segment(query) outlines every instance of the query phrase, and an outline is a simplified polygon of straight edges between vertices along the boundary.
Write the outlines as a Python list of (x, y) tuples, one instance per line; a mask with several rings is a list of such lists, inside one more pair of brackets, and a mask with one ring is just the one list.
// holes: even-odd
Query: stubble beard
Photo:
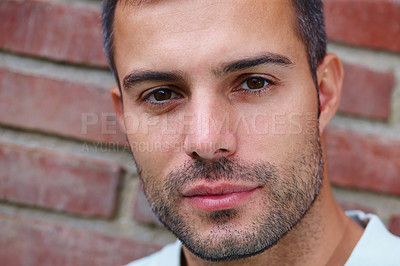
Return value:
[[(318, 132), (318, 136), (309, 137), (304, 146), (303, 150), (287, 156), (287, 160), (284, 164), (278, 166), (268, 162), (254, 163), (246, 163), (232, 159), (221, 158), (210, 163), (199, 160), (187, 162), (177, 170), (170, 173), (161, 181), (150, 176), (144, 176), (143, 171), (138, 167), (145, 193), (153, 211), (161, 222), (193, 253), (203, 259), (211, 261), (230, 261), (248, 257), (258, 254), (273, 246), (297, 224), (311, 207), (318, 194), (322, 180), (323, 169), (322, 151)], [(264, 188), (266, 195), (255, 207), (260, 212), (252, 222), (238, 227), (238, 222), (242, 218), (242, 209), (233, 209), (209, 212), (200, 217), (184, 211), (181, 207), (182, 198), (179, 191), (185, 184), (199, 180), (218, 181), (247, 181), (258, 184)], [(206, 235), (201, 235), (196, 227), (199, 221), (212, 226)], [(252, 207), (247, 205), (247, 209)]]

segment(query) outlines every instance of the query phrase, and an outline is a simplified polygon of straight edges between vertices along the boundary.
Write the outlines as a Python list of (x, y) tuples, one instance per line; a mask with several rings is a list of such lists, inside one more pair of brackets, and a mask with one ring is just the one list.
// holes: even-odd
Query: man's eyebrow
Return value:
[(274, 65), (286, 67), (292, 67), (294, 64), (290, 59), (282, 55), (277, 54), (273, 53), (267, 53), (262, 55), (242, 59), (226, 63), (223, 64), (215, 70), (215, 74), (218, 76), (243, 70), (253, 67), (265, 64), (269, 64)]
[(133, 72), (129, 74), (123, 78), (123, 86), (125, 90), (132, 88), (135, 84), (148, 81), (149, 82), (161, 81), (168, 82), (173, 82), (182, 81), (184, 77), (180, 74), (175, 72), (170, 72), (148, 71), (136, 71), (138, 72)]
[[(287, 67), (290, 67), (294, 65), (290, 59), (284, 56), (277, 54), (271, 53), (267, 53), (260, 56), (256, 56), (242, 59), (222, 64), (221, 66), (214, 70), (215, 76), (221, 76), (230, 73), (239, 71), (253, 67), (265, 64), (269, 64)], [(123, 78), (123, 82), (122, 83), (125, 90), (132, 88), (135, 84), (148, 81), (149, 82), (161, 81), (166, 82), (174, 82), (183, 81), (184, 79), (183, 74), (177, 72), (149, 71), (140, 71), (132, 72)]]

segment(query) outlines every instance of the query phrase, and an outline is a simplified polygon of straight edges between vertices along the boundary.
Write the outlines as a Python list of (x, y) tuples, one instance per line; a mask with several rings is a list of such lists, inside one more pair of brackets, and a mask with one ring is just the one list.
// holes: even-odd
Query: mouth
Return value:
[(260, 188), (259, 186), (240, 185), (236, 184), (226, 183), (216, 183), (206, 183), (197, 185), (189, 189), (184, 190), (182, 194), (184, 200), (188, 202), (192, 207), (206, 211), (216, 211), (236, 208), (240, 205), (244, 203), (250, 196)]

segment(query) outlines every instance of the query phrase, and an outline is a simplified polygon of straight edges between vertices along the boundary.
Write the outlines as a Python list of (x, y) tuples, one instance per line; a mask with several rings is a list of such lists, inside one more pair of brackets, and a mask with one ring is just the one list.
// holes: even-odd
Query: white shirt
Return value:
[[(400, 266), (400, 238), (393, 235), (388, 231), (380, 219), (375, 214), (366, 214), (361, 211), (347, 211), (346, 214), (356, 222), (365, 228), (363, 235), (352, 252), (345, 266)], [(163, 249), (149, 256), (130, 263), (125, 266), (158, 266), (162, 265), (175, 266), (180, 266), (180, 261), (182, 244), (178, 239), (177, 241), (164, 247)]]
[(400, 238), (393, 235), (388, 231), (380, 219), (375, 214), (366, 214), (361, 211), (347, 211), (346, 214), (356, 222), (365, 228), (363, 235), (352, 252), (345, 266), (354, 266), (358, 265), (369, 266), (383, 265), (388, 266), (400, 266)]

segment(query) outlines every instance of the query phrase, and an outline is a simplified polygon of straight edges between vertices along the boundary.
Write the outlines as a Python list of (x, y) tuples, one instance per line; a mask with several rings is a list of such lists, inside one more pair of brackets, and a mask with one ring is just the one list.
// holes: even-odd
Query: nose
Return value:
[(222, 157), (230, 157), (236, 152), (237, 146), (237, 141), (236, 136), (232, 130), (231, 131), (233, 115), (229, 110), (229, 104), (217, 103), (216, 101), (212, 102), (210, 99), (203, 99), (196, 104), (190, 110), (193, 115), (190, 115), (193, 119), (185, 131), (184, 149), (187, 155), (195, 159), (212, 160)]

